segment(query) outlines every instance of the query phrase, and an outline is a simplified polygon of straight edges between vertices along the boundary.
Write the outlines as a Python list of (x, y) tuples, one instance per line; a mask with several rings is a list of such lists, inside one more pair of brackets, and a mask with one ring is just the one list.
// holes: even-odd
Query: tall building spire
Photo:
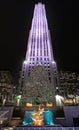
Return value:
[(41, 3), (39, 3), (35, 5), (33, 17), (32, 22), (31, 29), (29, 33), (28, 44), (28, 45), (26, 53), (26, 57), (22, 67), (22, 83), (26, 77), (28, 77), (32, 70), (34, 68), (39, 65), (40, 65), (47, 71), (48, 77), (51, 83), (52, 81), (56, 89), (57, 86), (58, 88), (58, 79), (56, 63), (54, 60), (53, 52), (51, 42), (50, 32), (48, 28), (48, 25), (46, 16), (45, 5)]
[(43, 65), (45, 62), (51, 61), (49, 62), (54, 61), (52, 50), (50, 42), (51, 42), (50, 40), (50, 36), (49, 36), (50, 34), (48, 28), (47, 19), (46, 17), (45, 6), (40, 3), (39, 2), (36, 6), (35, 4), (34, 14), (33, 16), (31, 29), (30, 31), (28, 45), (28, 49), (26, 55), (26, 59), (28, 62), (32, 62), (33, 61), (33, 57), (34, 57), (34, 61), (35, 65), (39, 62), (42, 62)]

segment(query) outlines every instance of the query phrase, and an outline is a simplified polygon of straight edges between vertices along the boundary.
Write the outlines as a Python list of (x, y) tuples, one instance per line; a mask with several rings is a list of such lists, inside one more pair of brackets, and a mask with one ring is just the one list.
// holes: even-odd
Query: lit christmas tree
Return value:
[(35, 69), (34, 68), (32, 72), (31, 70), (30, 76), (26, 79), (25, 80), (23, 90), (23, 99), (25, 99), (25, 102), (30, 102), (28, 101), (35, 103), (41, 103), (50, 102), (54, 102), (55, 100), (53, 94), (54, 93), (55, 95), (55, 91), (53, 91), (52, 87), (53, 89), (52, 83), (49, 82), (51, 81), (49, 81), (47, 73), (42, 66), (38, 65)]

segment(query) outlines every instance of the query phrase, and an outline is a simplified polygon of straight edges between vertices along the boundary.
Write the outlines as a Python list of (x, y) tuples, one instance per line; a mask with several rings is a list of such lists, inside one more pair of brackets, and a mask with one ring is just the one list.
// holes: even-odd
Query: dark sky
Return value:
[[(27, 45), (28, 41), (28, 37), (29, 31), (31, 27), (31, 22), (33, 14), (34, 8), (35, 3), (40, 2), (36, 0), (1, 0), (0, 3), (0, 70), (9, 70), (14, 71), (20, 69), (21, 69), (22, 63), (25, 58)], [(42, 0), (44, 1), (40, 1), (45, 4), (47, 17), (48, 23), (49, 28), (51, 33), (52, 43), (54, 54), (55, 60), (57, 63), (58, 69), (60, 70), (64, 70), (79, 71), (79, 54), (78, 43), (79, 41), (77, 35), (76, 37), (77, 31), (75, 28), (73, 32), (73, 28), (77, 27), (76, 22), (76, 16), (73, 10), (72, 5), (72, 0)], [(73, 33), (73, 37), (72, 35)]]

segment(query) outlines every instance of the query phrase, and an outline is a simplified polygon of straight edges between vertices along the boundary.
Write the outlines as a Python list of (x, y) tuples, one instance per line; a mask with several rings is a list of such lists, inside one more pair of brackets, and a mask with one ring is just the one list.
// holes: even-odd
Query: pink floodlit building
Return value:
[(39, 65), (40, 65), (45, 68), (46, 72), (47, 71), (50, 82), (52, 78), (54, 82), (56, 88), (58, 89), (59, 85), (58, 78), (57, 68), (56, 63), (54, 59), (52, 47), (51, 41), (50, 30), (48, 29), (48, 25), (46, 16), (45, 5), (41, 3), (39, 3), (35, 5), (33, 17), (32, 22), (31, 29), (29, 33), (28, 44), (26, 54), (25, 60), (22, 66), (22, 83), (24, 79), (28, 76), (29, 76), (30, 73), (32, 69)]

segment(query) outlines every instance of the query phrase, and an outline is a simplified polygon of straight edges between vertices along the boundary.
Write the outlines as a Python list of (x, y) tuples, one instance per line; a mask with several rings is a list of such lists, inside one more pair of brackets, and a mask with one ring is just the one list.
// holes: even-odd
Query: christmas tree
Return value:
[(54, 104), (55, 98), (53, 95), (54, 94), (55, 96), (55, 92), (53, 87), (54, 87), (53, 83), (50, 83), (47, 73), (44, 68), (40, 65), (39, 65), (34, 69), (32, 70), (28, 78), (24, 80), (23, 95), (23, 99), (25, 102), (40, 103), (53, 102)]

